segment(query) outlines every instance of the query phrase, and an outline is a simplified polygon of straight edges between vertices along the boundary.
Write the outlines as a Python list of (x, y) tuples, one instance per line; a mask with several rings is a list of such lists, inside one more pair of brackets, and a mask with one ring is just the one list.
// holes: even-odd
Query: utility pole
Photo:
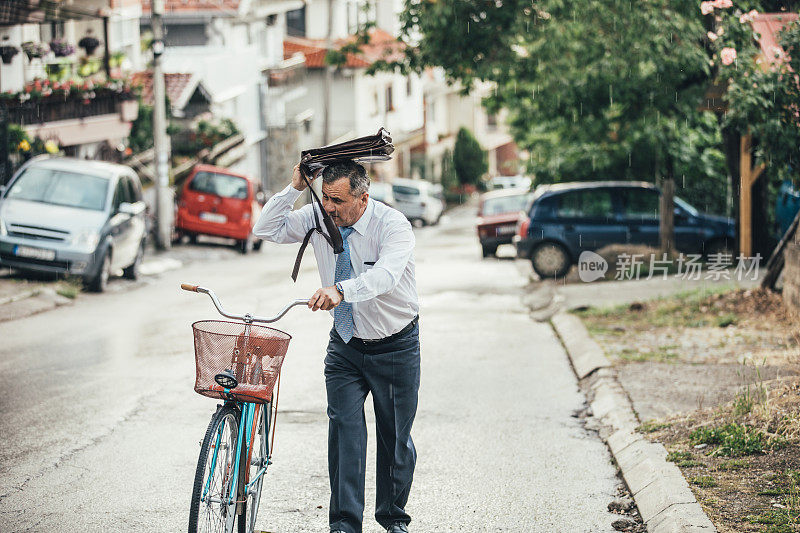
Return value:
[[(330, 101), (331, 89), (333, 78), (333, 66), (326, 63), (325, 68), (323, 112), (323, 146), (330, 144)], [(327, 26), (326, 51), (330, 51), (332, 47), (333, 17), (334, 0), (328, 0), (327, 5)]]
[(153, 122), (154, 154), (156, 182), (156, 245), (158, 249), (165, 250), (170, 248), (174, 213), (173, 194), (169, 184), (170, 140), (166, 132), (167, 125), (166, 112), (166, 91), (161, 57), (164, 50), (164, 33), (162, 17), (164, 10), (164, 0), (153, 0), (151, 6), (151, 14), (153, 37), (152, 49), (153, 53)]

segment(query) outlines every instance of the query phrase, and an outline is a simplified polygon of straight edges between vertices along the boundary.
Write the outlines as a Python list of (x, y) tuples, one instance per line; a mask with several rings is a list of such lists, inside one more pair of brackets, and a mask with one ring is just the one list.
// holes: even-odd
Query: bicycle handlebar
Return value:
[(220, 314), (228, 318), (240, 320), (249, 323), (253, 322), (268, 323), (275, 322), (281, 318), (293, 307), (299, 305), (308, 305), (308, 299), (298, 299), (286, 305), (276, 316), (271, 318), (254, 316), (249, 314), (237, 315), (225, 311), (213, 290), (192, 284), (181, 283), (181, 289), (192, 292), (207, 294), (211, 299), (214, 305)]

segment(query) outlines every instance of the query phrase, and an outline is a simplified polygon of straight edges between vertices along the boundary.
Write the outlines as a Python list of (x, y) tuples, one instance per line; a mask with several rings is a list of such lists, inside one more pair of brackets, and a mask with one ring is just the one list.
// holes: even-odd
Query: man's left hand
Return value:
[(313, 296), (309, 299), (308, 306), (313, 311), (320, 309), (325, 310), (329, 310), (334, 308), (342, 301), (343, 297), (342, 295), (335, 286), (325, 288), (321, 288), (316, 291)]

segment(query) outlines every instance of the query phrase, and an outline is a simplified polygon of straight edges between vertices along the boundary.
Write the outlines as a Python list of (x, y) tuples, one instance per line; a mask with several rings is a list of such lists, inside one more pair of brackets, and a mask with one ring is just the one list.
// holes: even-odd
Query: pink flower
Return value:
[(713, 12), (714, 6), (712, 1), (703, 1), (700, 5), (701, 12), (703, 15), (707, 15)]
[(747, 13), (742, 14), (739, 19), (740, 23), (744, 24), (753, 21), (756, 15), (757, 16), (758, 15), (758, 11), (754, 9)]
[(723, 65), (730, 65), (735, 61), (737, 57), (737, 53), (735, 49), (730, 47), (726, 47), (721, 50), (720, 55), (721, 61)]
[(714, 0), (712, 3), (713, 7), (720, 9), (729, 8), (733, 5), (731, 0)]
[(714, 41), (718, 38), (718, 35), (713, 32), (709, 31), (707, 34), (708, 39), (713, 42)]

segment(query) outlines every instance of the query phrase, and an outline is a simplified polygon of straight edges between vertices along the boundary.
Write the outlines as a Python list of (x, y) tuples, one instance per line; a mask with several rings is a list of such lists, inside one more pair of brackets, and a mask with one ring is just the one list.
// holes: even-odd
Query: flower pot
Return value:
[(0, 57), (4, 64), (11, 64), (13, 60), (14, 56), (18, 54), (19, 50), (16, 46), (5, 45), (0, 47)]
[(134, 99), (122, 101), (119, 105), (120, 113), (120, 117), (122, 121), (127, 122), (131, 122), (137, 119), (138, 113), (138, 101)]

